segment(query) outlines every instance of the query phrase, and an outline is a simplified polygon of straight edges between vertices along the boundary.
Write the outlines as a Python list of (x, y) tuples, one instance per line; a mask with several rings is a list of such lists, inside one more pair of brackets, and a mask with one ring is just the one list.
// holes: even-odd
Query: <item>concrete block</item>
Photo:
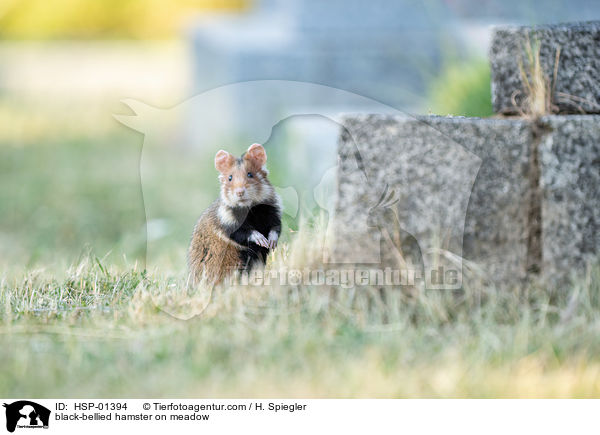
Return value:
[(596, 261), (600, 248), (600, 115), (587, 115), (585, 116), (551, 116), (542, 118), (541, 123), (545, 130), (539, 145), (542, 228), (542, 248), (543, 274), (549, 281), (564, 282), (574, 273), (581, 273), (589, 262)]
[[(425, 277), (440, 265), (439, 253), (447, 259), (463, 258), (475, 263), (487, 279), (501, 286), (522, 284), (532, 273), (551, 285), (562, 286), (574, 273), (581, 274), (589, 262), (597, 261), (600, 245), (600, 115), (571, 115), (549, 116), (538, 119), (492, 119), (437, 117), (400, 117), (376, 115), (347, 116), (343, 121), (346, 131), (341, 135), (338, 198), (336, 206), (336, 240), (334, 252), (335, 259), (359, 262), (361, 255), (372, 263), (394, 264), (393, 245), (399, 245), (404, 255), (422, 262)], [(398, 201), (387, 206), (388, 211), (378, 213), (376, 205), (383, 192), (394, 191)], [(459, 264), (446, 261), (444, 268), (451, 268)], [(384, 237), (387, 227), (392, 237)]]
[[(425, 280), (429, 287), (436, 287), (427, 278), (442, 263), (445, 268), (459, 267), (462, 273), (462, 257), (480, 263), (487, 276), (512, 282), (526, 276), (528, 257), (529, 173), (531, 132), (526, 121), (486, 120), (469, 118), (369, 116), (347, 116), (342, 123), (347, 130), (340, 138), (339, 196), (336, 208), (336, 259), (340, 260), (357, 251), (372, 253), (380, 248), (382, 264), (390, 264), (395, 259), (381, 229), (387, 226), (403, 252), (411, 257), (415, 250), (409, 247), (416, 244), (423, 263)], [(391, 206), (393, 213), (385, 213), (373, 222), (373, 218), (377, 213), (373, 210), (386, 186), (395, 192), (398, 202)]]
[(498, 113), (519, 113), (512, 101), (513, 94), (519, 107), (525, 95), (525, 89), (521, 75), (519, 63), (525, 66), (527, 72), (528, 59), (525, 49), (527, 43), (533, 46), (537, 40), (540, 45), (540, 61), (544, 72), (549, 80), (553, 81), (557, 48), (561, 48), (554, 87), (553, 102), (561, 113), (600, 113), (600, 21), (526, 27), (499, 27), (494, 30), (490, 52), (492, 91), (492, 100), (494, 111)]

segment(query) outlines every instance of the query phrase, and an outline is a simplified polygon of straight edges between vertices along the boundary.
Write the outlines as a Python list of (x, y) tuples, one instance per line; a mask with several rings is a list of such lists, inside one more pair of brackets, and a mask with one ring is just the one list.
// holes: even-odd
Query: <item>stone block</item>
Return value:
[(541, 237), (543, 274), (548, 280), (564, 282), (574, 273), (579, 275), (588, 263), (596, 261), (600, 248), (600, 115), (587, 115), (585, 116), (551, 116), (542, 118), (541, 122), (545, 132), (539, 144), (542, 233)]
[[(571, 115), (549, 116), (538, 119), (487, 119), (425, 116), (415, 118), (378, 115), (351, 115), (344, 119), (345, 132), (341, 136), (339, 149), (340, 161), (336, 210), (336, 239), (334, 257), (338, 260), (357, 261), (361, 255), (372, 263), (393, 264), (394, 256), (390, 254), (390, 239), (411, 256), (416, 252), (421, 259), (425, 277), (440, 264), (440, 252), (446, 260), (462, 258), (473, 262), (484, 277), (501, 286), (522, 284), (533, 273), (549, 284), (560, 286), (575, 274), (581, 274), (589, 263), (597, 261), (600, 245), (600, 115)], [(394, 191), (398, 201), (387, 206), (393, 213), (377, 213), (377, 204), (382, 193)], [(386, 228), (391, 228), (392, 237), (384, 237)], [(410, 249), (412, 240), (417, 249)], [(445, 267), (454, 267), (446, 261)]]
[(532, 191), (531, 186), (532, 164), (531, 148), (532, 140), (532, 130), (529, 121), (516, 119), (506, 120), (496, 119), (429, 117), (427, 122), (481, 159), (482, 163), (473, 186), (465, 219), (463, 243), (463, 254), (465, 258), (478, 264), (484, 276), (497, 283), (522, 283), (537, 258), (530, 252), (531, 236)]
[[(553, 92), (553, 102), (561, 113), (600, 113), (600, 21), (526, 27), (499, 27), (494, 30), (490, 51), (493, 108), (496, 113), (519, 113), (512, 100), (514, 94), (517, 106), (521, 106), (526, 93), (521, 73), (521, 64), (527, 72), (529, 62), (525, 47), (528, 45), (532, 47), (539, 43), (539, 57), (544, 74), (552, 84)], [(557, 49), (560, 49), (555, 81), (553, 81)]]
[[(344, 118), (343, 124), (346, 129), (340, 140), (339, 194), (336, 206), (336, 240), (334, 252), (336, 260), (356, 260), (343, 255), (355, 256), (357, 251), (365, 255), (375, 253), (370, 259), (375, 261), (380, 247), (382, 263), (388, 265), (395, 257), (389, 254), (391, 245), (385, 236), (384, 227), (392, 228), (392, 237), (407, 255), (406, 248), (416, 243), (422, 261), (425, 280), (429, 288), (436, 287), (428, 278), (440, 266), (462, 269), (462, 257), (479, 263), (486, 276), (513, 282), (526, 276), (528, 257), (529, 172), (531, 132), (526, 121), (490, 120), (467, 118), (378, 116), (355, 115)], [(394, 213), (385, 213), (373, 222), (377, 204), (387, 185), (399, 201), (389, 207)]]

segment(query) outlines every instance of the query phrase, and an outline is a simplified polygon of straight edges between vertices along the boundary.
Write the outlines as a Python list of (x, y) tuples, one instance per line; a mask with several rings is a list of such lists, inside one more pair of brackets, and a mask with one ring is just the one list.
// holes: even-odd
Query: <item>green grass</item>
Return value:
[(145, 243), (144, 212), (139, 183), (139, 144), (124, 141), (122, 136), (113, 136), (97, 142), (76, 138), (60, 142), (33, 143), (20, 146), (0, 146), (0, 266), (27, 265), (31, 267), (53, 263), (60, 258), (72, 263), (87, 245), (102, 256), (112, 250), (140, 259), (144, 255)]
[[(186, 155), (170, 152), (171, 164), (161, 179), (150, 180), (156, 215), (176, 207), (181, 216), (171, 221), (172, 233), (156, 242), (167, 258), (160, 268), (145, 270), (145, 212), (140, 188), (139, 159), (142, 136), (117, 127), (104, 134), (45, 135), (40, 132), (0, 143), (0, 397), (213, 397), (268, 396), (291, 397), (597, 397), (600, 392), (600, 269), (595, 266), (568, 287), (553, 291), (533, 285), (529, 288), (498, 290), (474, 281), (461, 292), (426, 291), (368, 288), (341, 289), (305, 286), (227, 287), (213, 291), (185, 289), (185, 265), (181, 260), (195, 218), (215, 185), (198, 178), (196, 163)], [(309, 230), (304, 227), (276, 252), (270, 267), (319, 266)], [(191, 182), (211, 187), (193, 197), (182, 197), (176, 193)]]
[(434, 291), (410, 293), (389, 289), (357, 288), (349, 291), (323, 287), (222, 287), (211, 292), (186, 289), (180, 276), (162, 276), (131, 267), (121, 269), (104, 265), (96, 258), (86, 257), (57, 280), (51, 271), (30, 272), (14, 279), (3, 279), (0, 285), (0, 333), (3, 345), (0, 349), (0, 395), (4, 397), (211, 397), (215, 396), (364, 397), (597, 397), (600, 391), (600, 270), (595, 268), (569, 291), (550, 293), (534, 286), (526, 291), (498, 291), (488, 288), (467, 289), (457, 293)]
[(475, 58), (463, 61), (447, 61), (442, 67), (439, 76), (432, 80), (428, 90), (428, 102), (425, 109), (432, 113), (444, 116), (448, 115), (474, 117), (485, 117), (493, 115), (491, 100), (491, 79), (489, 62), (485, 59)]
[[(152, 204), (153, 217), (168, 216), (169, 234), (153, 242), (169, 261), (184, 262), (186, 256), (176, 255), (188, 241), (195, 221), (217, 190), (216, 175), (198, 173), (197, 162), (184, 153), (173, 152), (169, 149), (155, 151), (151, 163), (158, 166), (167, 161), (171, 164), (160, 167), (159, 176), (145, 180), (146, 198), (142, 195), (140, 179), (140, 161), (142, 136), (114, 123), (116, 127), (105, 135), (91, 139), (81, 134), (68, 138), (48, 138), (43, 141), (24, 142), (18, 145), (0, 142), (0, 269), (17, 269), (56, 266), (61, 269), (76, 261), (81, 254), (88, 251), (115, 264), (126, 264), (126, 260), (144, 262), (146, 257), (146, 206)], [(196, 184), (198, 189), (189, 189)]]

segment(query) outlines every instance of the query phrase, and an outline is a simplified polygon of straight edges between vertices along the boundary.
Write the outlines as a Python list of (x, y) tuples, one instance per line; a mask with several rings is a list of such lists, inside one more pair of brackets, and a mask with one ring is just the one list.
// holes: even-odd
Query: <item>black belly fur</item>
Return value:
[(269, 249), (248, 241), (248, 239), (253, 230), (258, 231), (267, 238), (270, 231), (274, 230), (279, 234), (281, 230), (281, 222), (278, 209), (271, 205), (265, 204), (259, 204), (249, 209), (242, 225), (230, 234), (230, 238), (248, 249), (240, 250), (239, 254), (243, 269), (250, 270), (255, 264), (265, 264)]

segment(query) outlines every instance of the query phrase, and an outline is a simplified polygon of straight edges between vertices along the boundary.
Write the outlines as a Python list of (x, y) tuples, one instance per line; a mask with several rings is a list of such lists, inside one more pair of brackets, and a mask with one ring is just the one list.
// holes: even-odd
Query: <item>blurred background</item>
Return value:
[[(180, 241), (188, 239), (196, 217), (218, 191), (214, 172), (201, 170), (183, 145), (193, 139), (176, 136), (157, 144), (155, 165), (161, 165), (160, 152), (171, 164), (151, 181), (155, 211), (179, 209), (178, 218), (150, 220), (148, 230), (140, 180), (140, 157), (144, 136), (114, 120), (113, 114), (132, 114), (120, 100), (135, 99), (164, 110), (211, 88), (244, 81), (270, 79), (304, 81), (342, 89), (362, 95), (405, 112), (482, 116), (491, 116), (489, 65), (486, 58), (492, 24), (533, 24), (597, 19), (600, 15), (600, 3), (592, 0), (550, 1), (514, 0), (434, 0), (425, 2), (408, 0), (333, 1), (231, 0), (1, 0), (0, 5), (0, 268), (21, 268), (72, 262), (87, 251), (114, 263), (144, 261), (147, 236), (160, 241), (165, 253), (174, 252), (174, 261), (181, 263), (185, 253)], [(281, 179), (290, 153), (275, 153), (271, 164), (274, 180)], [(247, 104), (240, 95), (232, 122), (234, 126), (244, 122)], [(288, 132), (277, 139), (293, 150), (296, 139)], [(334, 164), (334, 149), (322, 149), (323, 159)], [(197, 185), (192, 196), (176, 194)]]

